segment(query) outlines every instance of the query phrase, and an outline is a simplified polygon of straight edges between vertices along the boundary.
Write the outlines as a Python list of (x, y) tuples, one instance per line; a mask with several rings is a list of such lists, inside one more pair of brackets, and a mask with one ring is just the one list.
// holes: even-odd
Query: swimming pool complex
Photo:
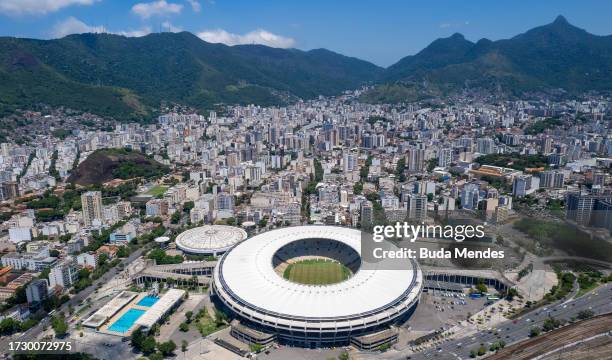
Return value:
[(129, 330), (140, 316), (141, 316), (147, 311), (145, 310), (131, 308), (125, 313), (117, 320), (110, 326), (109, 325), (108, 330), (119, 333), (123, 334)]

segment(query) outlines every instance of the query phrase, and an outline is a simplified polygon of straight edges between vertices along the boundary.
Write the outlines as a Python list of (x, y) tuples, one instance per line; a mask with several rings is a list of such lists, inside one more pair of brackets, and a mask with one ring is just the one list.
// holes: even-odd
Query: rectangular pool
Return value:
[(142, 316), (146, 311), (144, 310), (131, 308), (125, 313), (108, 328), (108, 330), (119, 333), (123, 334), (129, 330), (140, 316)]
[(156, 303), (159, 299), (160, 298), (152, 296), (148, 296), (143, 298), (135, 305), (146, 307), (150, 307)]

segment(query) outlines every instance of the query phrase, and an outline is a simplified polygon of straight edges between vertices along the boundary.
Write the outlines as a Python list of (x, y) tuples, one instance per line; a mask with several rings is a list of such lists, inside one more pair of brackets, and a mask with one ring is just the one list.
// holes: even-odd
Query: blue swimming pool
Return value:
[(139, 317), (143, 315), (146, 311), (144, 310), (131, 308), (125, 313), (107, 329), (114, 332), (122, 333), (122, 334), (128, 331)]
[(157, 297), (152, 296), (148, 296), (143, 298), (135, 305), (146, 307), (150, 307), (158, 301), (160, 299)]

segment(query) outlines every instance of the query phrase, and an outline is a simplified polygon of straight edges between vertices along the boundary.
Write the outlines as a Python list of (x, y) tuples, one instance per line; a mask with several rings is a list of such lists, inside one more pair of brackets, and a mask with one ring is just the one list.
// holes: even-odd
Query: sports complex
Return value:
[(178, 235), (175, 241), (178, 248), (188, 254), (217, 256), (222, 254), (236, 244), (247, 238), (247, 233), (242, 229), (237, 227), (224, 225), (206, 225), (187, 230)]
[(326, 347), (353, 344), (363, 349), (371, 349), (397, 339), (396, 325), (405, 321), (412, 313), (419, 300), (423, 284), (423, 275), (417, 263), (412, 260), (405, 269), (385, 269), (382, 264), (362, 266), (361, 249), (361, 232), (354, 229), (330, 226), (299, 226), (279, 229), (260, 234), (235, 245), (222, 256), (213, 273), (212, 289), (221, 305), (233, 313), (236, 319), (232, 324), (232, 335), (251, 343), (265, 344), (273, 341), (303, 347)]

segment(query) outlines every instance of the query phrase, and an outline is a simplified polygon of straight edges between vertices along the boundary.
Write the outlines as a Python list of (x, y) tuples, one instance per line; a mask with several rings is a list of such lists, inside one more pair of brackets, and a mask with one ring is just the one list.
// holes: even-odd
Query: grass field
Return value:
[(351, 276), (351, 271), (346, 267), (337, 261), (320, 259), (311, 259), (297, 262), (289, 265), (285, 270), (283, 274), (284, 278), (297, 283), (312, 285), (323, 285), (337, 283), (347, 279)]
[(146, 194), (151, 195), (155, 197), (160, 196), (158, 195), (163, 195), (168, 188), (167, 186), (160, 185), (156, 185), (148, 191), (147, 192)]

